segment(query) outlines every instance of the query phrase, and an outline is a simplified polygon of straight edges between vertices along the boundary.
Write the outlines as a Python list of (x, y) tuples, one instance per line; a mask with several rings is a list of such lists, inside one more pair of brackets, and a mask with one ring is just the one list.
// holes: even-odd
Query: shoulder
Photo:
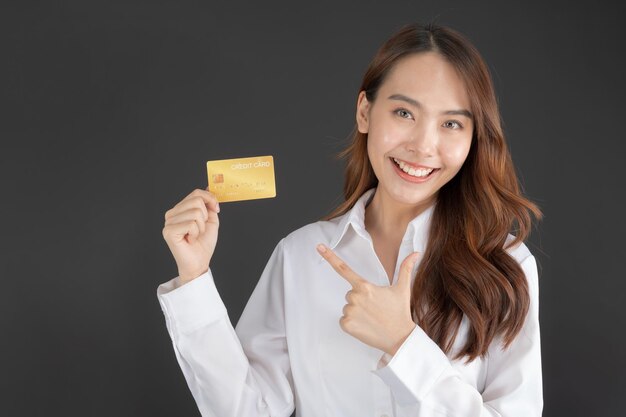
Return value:
[(510, 233), (507, 236), (507, 237), (504, 245), (505, 249), (509, 255), (518, 261), (518, 263), (521, 263), (531, 256), (532, 254), (527, 246), (524, 242), (520, 242), (513, 246), (509, 246), (511, 242), (515, 239), (515, 236)]
[(537, 262), (534, 256), (524, 242), (520, 242), (514, 246), (508, 246), (515, 238), (515, 236), (509, 233), (504, 246), (506, 251), (512, 258), (516, 260), (524, 272), (533, 287), (537, 285), (536, 281), (538, 280)]
[(538, 272), (537, 261), (525, 243), (521, 242), (513, 246), (507, 248), (510, 242), (514, 240), (515, 236), (511, 234), (508, 234), (505, 245), (507, 253), (517, 261), (522, 269), (529, 283), (531, 293), (531, 297), (537, 297), (538, 287)]

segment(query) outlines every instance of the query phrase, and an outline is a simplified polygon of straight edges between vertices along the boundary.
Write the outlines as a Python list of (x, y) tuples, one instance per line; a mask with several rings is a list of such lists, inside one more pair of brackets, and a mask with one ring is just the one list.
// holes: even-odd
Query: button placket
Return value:
[(378, 271), (375, 278), (379, 281), (379, 285), (390, 285), (387, 277), (387, 273), (378, 256), (373, 245), (373, 241), (369, 232), (365, 229), (360, 229), (356, 232), (365, 240), (366, 240), (371, 250), (372, 258), (376, 260)]
[(395, 285), (398, 279), (398, 275), (400, 270), (401, 265), (404, 260), (413, 250), (412, 241), (408, 239), (404, 239), (401, 243), (398, 254), (394, 274), (393, 285)]

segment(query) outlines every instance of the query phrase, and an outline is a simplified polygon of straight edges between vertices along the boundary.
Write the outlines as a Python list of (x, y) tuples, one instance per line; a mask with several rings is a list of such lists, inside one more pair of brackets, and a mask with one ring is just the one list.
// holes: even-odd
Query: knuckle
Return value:
[(340, 272), (345, 273), (349, 272), (350, 270), (349, 266), (344, 262), (343, 261), (339, 261), (336, 266), (337, 266), (337, 268)]
[(214, 193), (207, 189), (205, 190), (201, 190), (201, 196), (204, 197), (205, 200), (207, 196), (209, 199), (210, 200), (217, 200), (217, 199)]
[(206, 199), (205, 195), (206, 191), (199, 189), (195, 189), (191, 194), (190, 192), (189, 198), (197, 202), (197, 201), (204, 202), (205, 198)]
[(343, 330), (348, 332), (352, 329), (353, 325), (353, 323), (349, 316), (342, 316), (340, 320), (340, 325)]
[(206, 218), (205, 213), (201, 208), (197, 207), (194, 210), (194, 215), (199, 218), (204, 219)]
[(359, 292), (360, 292), (366, 296), (368, 296), (372, 295), (373, 289), (372, 285), (370, 283), (366, 282), (360, 282), (358, 285)]

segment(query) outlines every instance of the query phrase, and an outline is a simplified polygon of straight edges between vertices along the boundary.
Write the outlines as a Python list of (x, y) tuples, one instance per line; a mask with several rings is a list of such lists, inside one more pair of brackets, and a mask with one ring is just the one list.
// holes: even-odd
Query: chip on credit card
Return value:
[(276, 191), (273, 156), (263, 156), (216, 160), (207, 161), (207, 170), (209, 191), (214, 194), (219, 202), (228, 202), (276, 197)]

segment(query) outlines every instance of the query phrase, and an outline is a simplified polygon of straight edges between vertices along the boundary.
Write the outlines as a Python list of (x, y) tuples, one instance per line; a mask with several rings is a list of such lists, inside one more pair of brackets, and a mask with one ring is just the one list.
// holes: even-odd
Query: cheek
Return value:
[(386, 153), (390, 151), (393, 147), (389, 143), (389, 138), (386, 136), (376, 136), (369, 133), (367, 144), (367, 151), (369, 160), (375, 175), (378, 179), (380, 179), (385, 169), (385, 165)]
[(372, 113), (370, 119), (368, 140), (370, 141), (375, 149), (387, 151), (398, 145), (407, 134), (402, 127), (383, 114), (376, 113)]
[(367, 144), (368, 152), (371, 158), (383, 160), (386, 158), (386, 154), (397, 148), (397, 147), (403, 143), (403, 138), (406, 137), (406, 134), (394, 127), (389, 125), (382, 126), (382, 124), (373, 124), (372, 122)]
[(380, 164), (380, 161), (386, 158), (386, 154), (397, 146), (396, 142), (394, 140), (394, 136), (388, 132), (385, 133), (381, 132), (377, 132), (373, 131), (368, 135), (367, 146), (367, 151), (371, 161), (376, 164)]
[(441, 152), (442, 158), (445, 164), (449, 166), (455, 166), (460, 167), (466, 159), (471, 145), (471, 139), (464, 141), (451, 141), (443, 146), (442, 145)]
[(378, 146), (375, 142), (371, 140), (371, 137), (368, 137), (367, 146), (367, 151), (369, 160), (371, 165), (375, 172), (376, 173), (377, 173), (379, 164), (380, 152), (378, 148)]

